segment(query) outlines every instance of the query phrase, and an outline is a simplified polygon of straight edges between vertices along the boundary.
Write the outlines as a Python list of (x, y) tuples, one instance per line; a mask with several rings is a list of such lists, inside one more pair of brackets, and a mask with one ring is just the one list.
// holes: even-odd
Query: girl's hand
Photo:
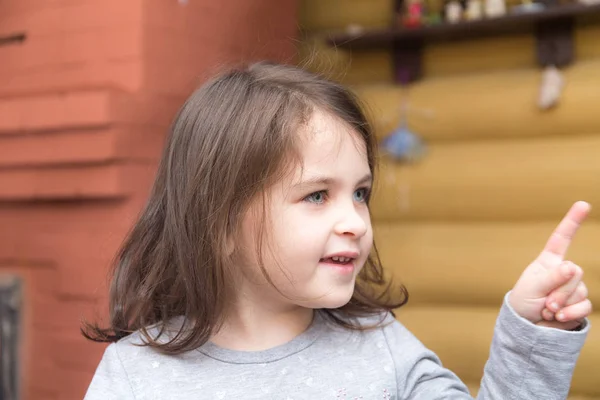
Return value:
[(537, 258), (525, 270), (511, 292), (509, 299), (510, 304), (517, 314), (535, 324), (567, 330), (573, 329), (580, 325), (581, 321), (591, 313), (592, 306), (587, 296), (587, 289), (582, 280), (583, 272), (580, 267), (564, 259), (568, 248), (576, 232), (589, 213), (591, 208), (587, 202), (577, 202), (572, 207), (549, 239), (544, 249)]
[(565, 275), (572, 275), (571, 279), (565, 284), (548, 295), (546, 306), (542, 312), (542, 316), (545, 321), (538, 322), (538, 325), (572, 330), (578, 327), (591, 312), (591, 301), (587, 299), (588, 293), (587, 287), (582, 280), (583, 274), (583, 270), (578, 266), (566, 260), (560, 267)]

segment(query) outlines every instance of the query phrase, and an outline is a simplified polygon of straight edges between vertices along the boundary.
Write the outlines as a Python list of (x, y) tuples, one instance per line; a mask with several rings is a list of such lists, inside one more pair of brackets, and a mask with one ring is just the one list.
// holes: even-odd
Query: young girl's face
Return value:
[[(301, 133), (300, 165), (295, 166), (292, 174), (269, 189), (269, 215), (266, 220), (269, 240), (263, 248), (263, 264), (270, 278), (279, 291), (275, 290), (263, 277), (255, 257), (246, 257), (245, 273), (247, 286), (252, 289), (255, 298), (261, 298), (272, 306), (279, 304), (297, 305), (312, 308), (336, 308), (345, 305), (352, 296), (356, 277), (366, 261), (372, 246), (373, 238), (369, 212), (366, 202), (370, 192), (372, 176), (368, 163), (365, 144), (358, 134), (347, 125), (326, 113), (316, 112)], [(253, 249), (257, 240), (256, 227), (262, 222), (256, 213), (249, 212), (244, 221), (242, 240), (244, 249)]]

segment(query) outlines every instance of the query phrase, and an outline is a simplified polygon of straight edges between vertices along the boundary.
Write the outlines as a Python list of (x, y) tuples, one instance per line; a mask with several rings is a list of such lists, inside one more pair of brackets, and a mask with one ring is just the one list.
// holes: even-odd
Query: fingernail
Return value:
[(550, 306), (553, 312), (554, 311), (558, 311), (559, 307), (557, 303), (556, 302), (552, 302)]
[(565, 318), (565, 316), (563, 312), (559, 312), (557, 315), (557, 319), (561, 321), (563, 321)]

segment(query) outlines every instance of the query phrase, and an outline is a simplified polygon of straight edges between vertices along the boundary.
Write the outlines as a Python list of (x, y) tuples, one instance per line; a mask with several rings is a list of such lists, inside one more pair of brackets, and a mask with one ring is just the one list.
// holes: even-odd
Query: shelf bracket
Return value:
[(573, 18), (567, 17), (566, 18), (554, 19), (547, 21), (541, 21), (537, 23), (535, 28), (536, 44), (536, 55), (538, 64), (543, 67), (550, 66), (563, 67), (572, 63), (574, 59), (574, 45), (573, 41), (574, 31), (574, 22)]
[(406, 85), (419, 79), (422, 77), (423, 43), (418, 40), (413, 41), (396, 41), (392, 44), (393, 48), (393, 60), (394, 76), (395, 82), (404, 85)]

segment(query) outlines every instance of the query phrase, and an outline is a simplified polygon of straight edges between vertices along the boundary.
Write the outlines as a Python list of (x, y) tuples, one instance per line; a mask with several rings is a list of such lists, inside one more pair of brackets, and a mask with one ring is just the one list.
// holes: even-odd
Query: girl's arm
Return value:
[[(477, 399), (483, 400), (532, 399), (565, 399), (568, 394), (575, 364), (588, 332), (590, 324), (586, 319), (581, 330), (573, 332), (537, 326), (517, 315), (508, 304), (508, 293), (498, 318), (489, 356)], [(383, 329), (395, 365), (398, 385), (398, 399), (424, 400), (449, 399), (473, 399), (466, 387), (455, 374), (443, 367), (438, 357), (413, 336), (404, 326), (396, 321)]]

